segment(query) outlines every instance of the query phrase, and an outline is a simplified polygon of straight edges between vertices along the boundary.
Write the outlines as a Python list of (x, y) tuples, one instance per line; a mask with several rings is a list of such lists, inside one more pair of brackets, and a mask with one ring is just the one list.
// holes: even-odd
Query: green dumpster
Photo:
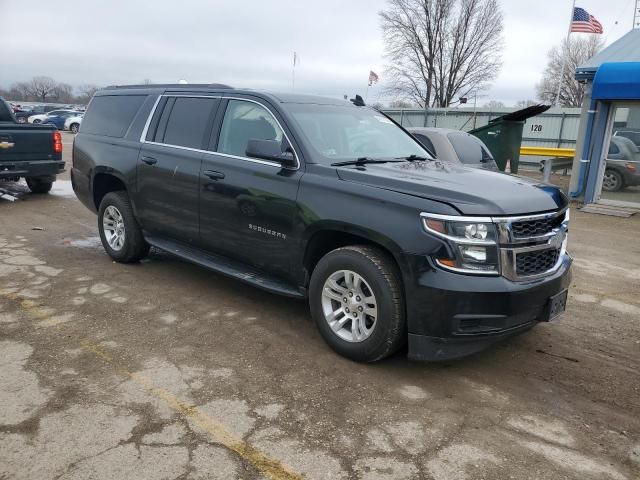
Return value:
[(520, 150), (523, 134), (523, 127), (527, 119), (540, 114), (549, 109), (551, 105), (535, 105), (518, 111), (507, 114), (492, 120), (485, 126), (474, 129), (468, 132), (482, 140), (492, 153), (499, 169), (504, 171), (508, 163), (510, 164), (510, 171), (517, 174), (519, 164)]

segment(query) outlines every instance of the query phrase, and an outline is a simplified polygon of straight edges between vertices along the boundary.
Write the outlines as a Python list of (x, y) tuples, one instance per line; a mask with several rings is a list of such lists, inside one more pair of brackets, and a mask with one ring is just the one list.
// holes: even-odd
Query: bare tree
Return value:
[(506, 106), (503, 102), (494, 100), (491, 100), (484, 105), (484, 108), (496, 109), (505, 108)]
[(394, 100), (389, 103), (389, 108), (405, 109), (412, 108), (415, 106), (406, 101), (400, 100)]
[(497, 0), (388, 0), (388, 7), (379, 13), (386, 51), (386, 57), (389, 63), (385, 71), (388, 81), (386, 93), (400, 99), (415, 103), (422, 107), (426, 105), (447, 107), (456, 96), (468, 96), (471, 92), (486, 89), (491, 81), (497, 76), (501, 65), (503, 18)]
[(13, 100), (21, 100), (26, 101), (30, 99), (29, 86), (28, 82), (18, 82), (11, 85), (9, 91), (9, 97)]
[(76, 100), (73, 94), (73, 87), (66, 83), (57, 83), (55, 87), (52, 92), (52, 96), (57, 102), (64, 103), (72, 103)]
[(575, 71), (577, 67), (585, 63), (603, 48), (605, 42), (597, 35), (572, 37), (568, 42), (564, 41), (561, 46), (553, 47), (548, 53), (548, 63), (541, 80), (536, 86), (538, 98), (544, 102), (553, 104), (556, 99), (558, 84), (561, 74), (563, 61), (567, 60), (560, 88), (560, 93), (557, 104), (563, 107), (581, 107), (584, 98), (585, 86), (575, 81)]
[(522, 109), (539, 104), (536, 101), (528, 99), (529, 100), (521, 100), (515, 103), (515, 107), (518, 108)]
[(54, 91), (58, 84), (55, 80), (49, 77), (45, 76), (37, 76), (32, 78), (29, 82), (26, 82), (27, 94), (35, 98), (40, 101), (45, 102), (47, 97), (51, 95)]
[(101, 88), (97, 86), (92, 84), (85, 84), (78, 87), (77, 90), (79, 93), (78, 100), (82, 103), (88, 103), (96, 92)]

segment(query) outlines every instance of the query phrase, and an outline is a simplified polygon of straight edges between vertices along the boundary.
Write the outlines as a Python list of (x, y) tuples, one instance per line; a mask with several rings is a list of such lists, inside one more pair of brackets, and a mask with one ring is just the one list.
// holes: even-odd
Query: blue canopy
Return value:
[(593, 100), (636, 100), (640, 99), (640, 62), (614, 62), (610, 63), (604, 63), (598, 68), (593, 81), (592, 95), (591, 96)]

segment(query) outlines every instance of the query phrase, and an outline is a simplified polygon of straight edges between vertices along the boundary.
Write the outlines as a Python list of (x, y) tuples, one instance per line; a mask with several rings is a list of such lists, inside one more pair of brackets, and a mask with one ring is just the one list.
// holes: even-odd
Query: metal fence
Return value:
[[(385, 109), (384, 112), (405, 127), (439, 127), (467, 131), (486, 125), (490, 120), (514, 111), (516, 108), (494, 109), (479, 108), (475, 110), (471, 108), (431, 108), (426, 111), (422, 109)], [(523, 128), (523, 146), (530, 146), (564, 148), (575, 148), (580, 121), (580, 108), (552, 108), (546, 112), (527, 120)], [(538, 163), (541, 159), (537, 157), (521, 158), (521, 163)]]

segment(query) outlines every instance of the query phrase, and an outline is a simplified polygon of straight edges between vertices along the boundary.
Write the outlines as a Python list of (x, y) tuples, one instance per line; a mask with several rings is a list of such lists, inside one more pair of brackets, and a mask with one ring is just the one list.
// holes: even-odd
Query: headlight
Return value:
[(496, 227), (489, 218), (481, 217), (462, 217), (458, 218), (450, 216), (430, 215), (422, 214), (422, 221), (424, 228), (429, 232), (447, 240), (451, 246), (454, 253), (453, 258), (435, 258), (436, 263), (446, 269), (468, 273), (493, 274), (499, 274), (499, 263), (497, 245), (497, 234)]

